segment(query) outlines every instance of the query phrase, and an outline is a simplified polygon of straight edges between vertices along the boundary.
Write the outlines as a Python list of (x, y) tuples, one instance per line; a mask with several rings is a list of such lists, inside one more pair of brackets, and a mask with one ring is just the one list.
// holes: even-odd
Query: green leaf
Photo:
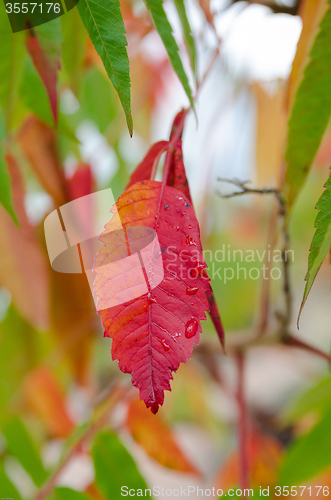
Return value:
[(117, 110), (114, 92), (109, 81), (103, 73), (96, 67), (91, 67), (82, 81), (81, 87), (80, 98), (82, 109), (84, 113), (84, 118), (87, 118), (95, 122), (98, 126), (101, 133), (104, 133), (105, 131), (117, 114)]
[(316, 206), (316, 209), (320, 211), (316, 217), (314, 226), (316, 230), (311, 243), (309, 252), (308, 263), (308, 269), (305, 278), (306, 284), (297, 322), (299, 323), (300, 316), (314, 281), (324, 259), (329, 251), (331, 244), (331, 173), (325, 185), (325, 189)]
[(0, 490), (1, 498), (6, 499), (22, 500), (21, 499), (21, 497), (19, 493), (15, 487), (12, 483), (7, 477), (3, 468), (1, 464), (0, 465)]
[(196, 75), (196, 52), (194, 40), (192, 34), (190, 25), (187, 17), (185, 5), (184, 0), (174, 0), (175, 5), (180, 19), (183, 31), (185, 43), (190, 57), (191, 63), (192, 68), (195, 75)]
[(54, 500), (90, 500), (90, 497), (83, 493), (66, 487), (58, 487), (54, 489), (54, 493), (53, 496)]
[(31, 437), (26, 428), (20, 419), (15, 417), (7, 421), (2, 427), (2, 431), (7, 443), (7, 446), (11, 454), (16, 457), (22, 466), (29, 474), (37, 486), (41, 486), (47, 477), (47, 475), (36, 447)]
[(20, 88), (20, 93), (26, 107), (39, 117), (42, 120), (52, 128), (54, 124), (51, 109), (46, 90), (39, 77), (30, 59), (26, 60), (22, 82)]
[(46, 90), (49, 99), (52, 112), (54, 119), (54, 123), (57, 123), (58, 113), (57, 85), (58, 73), (61, 68), (62, 44), (63, 40), (61, 22), (59, 17), (34, 28), (33, 33), (27, 36), (26, 46), (37, 72)]
[(1, 204), (12, 218), (14, 222), (18, 225), (18, 220), (14, 209), (11, 190), (11, 180), (8, 172), (3, 149), (0, 142), (0, 202)]
[(280, 474), (280, 484), (285, 485), (297, 485), (308, 480), (322, 472), (331, 464), (331, 436), (330, 427), (331, 411), (329, 411), (321, 421), (314, 427), (310, 433), (297, 440), (289, 449), (284, 459), (283, 465)]
[(183, 65), (178, 53), (178, 46), (172, 34), (172, 28), (168, 20), (163, 7), (163, 0), (146, 0), (147, 6), (152, 16), (155, 27), (162, 40), (167, 52), (173, 68), (180, 80), (189, 99), (191, 106), (194, 107), (191, 89), (189, 85), (188, 79), (183, 67)]
[(78, 92), (81, 75), (84, 59), (84, 51), (80, 48), (85, 47), (86, 31), (78, 12), (77, 9), (73, 9), (65, 15), (61, 17), (64, 39), (62, 50), (63, 50), (63, 66), (69, 78), (70, 86), (75, 95), (77, 96)]
[[(25, 375), (39, 360), (37, 342), (37, 334), (29, 324), (22, 318), (18, 314), (13, 305), (10, 305), (3, 320), (0, 324), (0, 357), (1, 361), (0, 366), (0, 424), (2, 424), (8, 416), (6, 409), (8, 410), (8, 403), (14, 396), (20, 386)], [(5, 300), (1, 297), (2, 302)], [(11, 375), (8, 377), (9, 371)]]
[(287, 164), (285, 191), (290, 205), (292, 205), (300, 190), (306, 178), (320, 144), (331, 114), (331, 9), (329, 0), (329, 6), (320, 26), (320, 31), (315, 40), (310, 55), (310, 59), (305, 69), (303, 78), (296, 94), (288, 126), (287, 148), (285, 157)]
[(124, 24), (120, 8), (120, 4), (118, 0), (80, 0), (77, 5), (78, 10), (80, 14), (94, 46), (97, 52), (100, 56), (110, 79), (117, 92), (124, 110), (130, 135), (133, 133), (133, 126), (131, 112), (130, 78), (129, 69), (129, 60), (126, 47), (127, 43)]
[(5, 116), (6, 130), (10, 131), (14, 124), (14, 115), (19, 111), (20, 103), (17, 98), (19, 86), (23, 70), (25, 58), (23, 35), (19, 33), (12, 34), (8, 18), (4, 8), (4, 5), (1, 1), (0, 12), (0, 34), (1, 38), (0, 49), (0, 104), (3, 109)]
[(145, 482), (138, 470), (136, 465), (131, 456), (119, 440), (116, 435), (109, 432), (102, 432), (97, 435), (92, 448), (92, 454), (94, 462), (96, 475), (96, 483), (107, 499), (118, 500), (124, 497), (121, 494), (121, 487), (126, 486), (130, 489), (141, 489), (144, 491), (147, 487)]
[(331, 377), (327, 377), (321, 381), (298, 398), (291, 402), (289, 407), (285, 413), (284, 419), (287, 424), (291, 423), (295, 423), (304, 416), (312, 412), (317, 412), (320, 414), (324, 414), (326, 410), (328, 410), (331, 405)]

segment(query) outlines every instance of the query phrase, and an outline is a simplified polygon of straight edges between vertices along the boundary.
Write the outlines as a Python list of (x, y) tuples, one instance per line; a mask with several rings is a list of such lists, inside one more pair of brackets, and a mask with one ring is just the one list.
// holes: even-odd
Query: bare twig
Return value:
[(236, 179), (217, 178), (219, 181), (228, 183), (238, 187), (242, 191), (238, 191), (225, 195), (218, 191), (216, 192), (223, 198), (230, 198), (243, 195), (250, 194), (260, 194), (258, 195), (272, 194), (276, 197), (279, 203), (281, 210), (281, 215), (284, 215), (286, 208), (286, 203), (282, 195), (280, 190), (276, 188), (264, 188), (260, 189), (247, 187), (247, 185), (252, 181), (246, 180), (248, 181), (243, 181)]

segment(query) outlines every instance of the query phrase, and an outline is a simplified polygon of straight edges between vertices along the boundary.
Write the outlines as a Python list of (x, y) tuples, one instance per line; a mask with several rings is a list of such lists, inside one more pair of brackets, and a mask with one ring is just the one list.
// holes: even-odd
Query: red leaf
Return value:
[[(170, 167), (167, 181), (167, 185), (173, 186), (184, 194), (192, 204), (188, 181), (186, 175), (183, 159), (182, 146), (182, 140), (175, 141), (172, 162)], [(209, 305), (211, 318), (223, 348), (224, 348), (224, 341), (225, 335), (218, 308), (211, 286), (207, 293), (207, 298)], [(175, 117), (172, 133), (177, 127), (178, 122), (181, 118), (181, 112)]]
[[(139, 264), (131, 269), (123, 268), (122, 262), (109, 268), (107, 264), (113, 260), (129, 256), (124, 251), (128, 245), (127, 236), (122, 246), (117, 242), (119, 230), (123, 225), (125, 236), (130, 232), (130, 226), (150, 228), (156, 231), (161, 251), (144, 269), (145, 276), (149, 274), (148, 285), (149, 291), (139, 297), (101, 311), (105, 335), (112, 338), (112, 359), (119, 359), (119, 367), (123, 372), (132, 374), (132, 384), (140, 389), (140, 397), (155, 414), (164, 400), (164, 390), (171, 390), (169, 381), (173, 378), (171, 373), (177, 370), (181, 362), (185, 362), (191, 355), (194, 343), (198, 343), (202, 330), (200, 321), (206, 318), (204, 311), (209, 309), (205, 291), (210, 289), (209, 280), (205, 273), (206, 264), (203, 258), (200, 240), (199, 226), (192, 207), (187, 199), (176, 189), (155, 181), (143, 181), (133, 185), (122, 194), (113, 210), (113, 217), (100, 237), (103, 245), (96, 257), (94, 268), (97, 275), (95, 281), (94, 290), (98, 298), (98, 310), (102, 309), (109, 296), (113, 296), (129, 289), (133, 290), (136, 284), (133, 277), (137, 269), (141, 270)], [(155, 287), (151, 287), (153, 274), (160, 272), (161, 264), (155, 264), (161, 256), (164, 272), (164, 280)]]
[(59, 58), (51, 56), (44, 51), (35, 32), (31, 30), (27, 30), (27, 42), (26, 40), (27, 49), (30, 55), (34, 65), (46, 89), (49, 99), (55, 123), (57, 123), (58, 116), (57, 101), (57, 71), (61, 69), (60, 60)]
[(186, 176), (185, 167), (183, 161), (182, 142), (183, 141), (179, 140), (174, 143), (174, 150), (173, 154), (172, 163), (170, 167), (167, 181), (167, 185), (172, 186), (179, 190), (186, 196), (190, 203), (192, 203), (188, 181)]
[(169, 144), (168, 141), (161, 141), (152, 145), (152, 146), (142, 161), (137, 167), (131, 175), (127, 188), (131, 187), (131, 186), (137, 182), (150, 179), (153, 171), (153, 167), (157, 168), (156, 167), (161, 155), (167, 148)]
[(91, 194), (93, 191), (93, 178), (91, 169), (89, 165), (85, 164), (81, 164), (77, 170), (74, 173), (71, 178), (67, 179), (67, 189), (69, 200), (74, 200), (81, 197)]
[(188, 113), (188, 109), (182, 109), (176, 116), (173, 122), (171, 131), (170, 136), (170, 140), (172, 140), (179, 129), (180, 132), (177, 138), (179, 140), (181, 139), (182, 135), (184, 122), (186, 117)]

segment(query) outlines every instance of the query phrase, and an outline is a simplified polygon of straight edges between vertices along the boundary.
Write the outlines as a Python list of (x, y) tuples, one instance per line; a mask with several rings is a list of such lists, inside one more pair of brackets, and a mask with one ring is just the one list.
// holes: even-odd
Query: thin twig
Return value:
[(236, 357), (238, 372), (238, 383), (237, 398), (239, 413), (239, 418), (238, 422), (239, 426), (239, 440), (240, 462), (240, 485), (243, 490), (247, 489), (249, 486), (249, 457), (248, 448), (249, 440), (248, 431), (247, 412), (244, 389), (244, 372), (245, 360), (243, 352), (237, 352)]
[(114, 386), (113, 392), (109, 401), (97, 419), (90, 424), (87, 429), (79, 438), (69, 450), (54, 472), (48, 478), (37, 494), (35, 495), (34, 500), (43, 500), (47, 498), (56, 486), (56, 485), (61, 474), (73, 457), (82, 450), (83, 447), (90, 442), (97, 432), (103, 428), (108, 422), (112, 411), (118, 402), (122, 400), (124, 395), (128, 392), (128, 389), (122, 386)]
[(248, 181), (250, 180), (245, 181), (241, 181), (237, 179), (217, 178), (221, 182), (225, 182), (233, 185), (242, 190), (225, 195), (218, 191), (216, 192), (223, 198), (230, 198), (243, 195), (250, 194), (260, 194), (258, 195), (272, 194), (276, 197), (279, 202), (281, 210), (281, 215), (284, 215), (286, 203), (282, 195), (280, 190), (276, 188), (264, 188), (260, 189), (256, 188), (250, 188), (246, 185), (252, 181)]

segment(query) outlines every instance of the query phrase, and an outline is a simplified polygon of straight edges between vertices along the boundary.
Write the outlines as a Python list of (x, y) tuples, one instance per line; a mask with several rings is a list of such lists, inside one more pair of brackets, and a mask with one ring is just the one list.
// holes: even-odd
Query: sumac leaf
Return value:
[(128, 411), (126, 421), (126, 426), (134, 440), (143, 448), (148, 455), (157, 461), (161, 465), (170, 469), (193, 474), (198, 475), (198, 472), (181, 450), (177, 444), (171, 430), (163, 420), (158, 416), (153, 416), (138, 399), (131, 401), (128, 407)]
[[(191, 205), (192, 203), (188, 181), (186, 175), (185, 167), (183, 161), (182, 140), (175, 141), (172, 163), (170, 167), (167, 181), (167, 185), (173, 186), (184, 194)], [(221, 319), (216, 300), (215, 301), (214, 293), (210, 285), (210, 289), (206, 293), (209, 306), (209, 313), (221, 343), (224, 349), (224, 341), (225, 335)], [(181, 116), (179, 112), (174, 122), (173, 131), (176, 125), (176, 120)]]
[(147, 6), (151, 14), (156, 29), (165, 47), (169, 57), (169, 59), (173, 68), (180, 80), (186, 93), (192, 107), (194, 108), (192, 93), (181, 59), (178, 53), (178, 46), (172, 32), (172, 28), (165, 13), (162, 0), (146, 0)]
[(131, 113), (131, 96), (129, 66), (129, 60), (126, 47), (127, 43), (123, 19), (120, 8), (120, 2), (117, 0), (100, 0), (97, 2), (89, 0), (80, 0), (77, 5), (78, 10), (95, 48), (101, 58), (108, 75), (120, 99), (125, 114), (130, 136), (133, 132), (133, 125)]
[(156, 167), (160, 157), (163, 152), (167, 149), (168, 145), (168, 141), (161, 141), (152, 145), (152, 146), (144, 158), (131, 175), (127, 188), (139, 181), (146, 180), (150, 179), (152, 174), (153, 168)]
[(194, 40), (192, 34), (190, 25), (187, 17), (185, 5), (184, 0), (175, 0), (175, 4), (181, 23), (185, 42), (189, 55), (193, 72), (196, 74), (196, 52)]
[(4, 152), (0, 143), (0, 187), (1, 185), (0, 194), (0, 202), (3, 207), (11, 217), (17, 226), (18, 221), (13, 204), (12, 194), (11, 189), (11, 183), (10, 176), (8, 172)]
[(312, 163), (320, 145), (331, 115), (331, 95), (330, 91), (331, 79), (331, 1), (328, 0), (328, 9), (321, 23), (319, 32), (312, 47), (309, 61), (304, 71), (303, 77), (295, 96), (290, 118), (288, 124), (287, 148), (285, 157), (287, 164), (285, 191), (290, 206), (293, 204), (309, 172)]
[(331, 244), (331, 173), (325, 185), (325, 190), (321, 196), (315, 208), (320, 211), (319, 212), (316, 217), (314, 226), (316, 230), (310, 246), (308, 262), (308, 269), (305, 278), (306, 284), (298, 319), (299, 323), (300, 316), (314, 281), (324, 259), (329, 251)]
[(55, 123), (57, 123), (58, 117), (58, 107), (57, 90), (58, 72), (61, 68), (61, 45), (62, 41), (61, 24), (60, 19), (54, 19), (53, 21), (27, 31), (27, 37), (26, 46), (35, 67), (46, 89)]
[[(199, 335), (202, 331), (200, 320), (206, 319), (205, 311), (209, 309), (205, 291), (210, 290), (209, 279), (205, 272), (206, 264), (202, 255), (199, 227), (193, 208), (185, 196), (176, 189), (155, 181), (142, 181), (133, 185), (122, 194), (113, 210), (114, 215), (99, 238), (104, 243), (95, 259), (94, 269), (97, 274), (93, 290), (98, 299), (98, 309), (101, 313), (105, 336), (112, 337), (112, 359), (118, 359), (120, 369), (125, 373), (131, 373), (133, 385), (139, 389), (140, 397), (151, 410), (155, 414), (164, 401), (164, 391), (169, 390), (173, 372), (192, 355), (193, 344), (199, 342)], [(113, 294), (112, 286), (121, 275), (121, 265), (113, 267), (113, 274), (107, 272), (107, 259), (120, 250), (113, 245), (112, 232), (122, 227), (127, 232), (131, 226), (151, 228), (156, 231), (161, 251), (158, 267), (163, 267), (164, 275), (162, 282), (139, 297), (107, 309), (101, 306), (108, 294)], [(122, 286), (132, 287), (131, 276), (134, 270), (130, 273), (123, 273)], [(155, 263), (151, 273), (159, 271)]]

